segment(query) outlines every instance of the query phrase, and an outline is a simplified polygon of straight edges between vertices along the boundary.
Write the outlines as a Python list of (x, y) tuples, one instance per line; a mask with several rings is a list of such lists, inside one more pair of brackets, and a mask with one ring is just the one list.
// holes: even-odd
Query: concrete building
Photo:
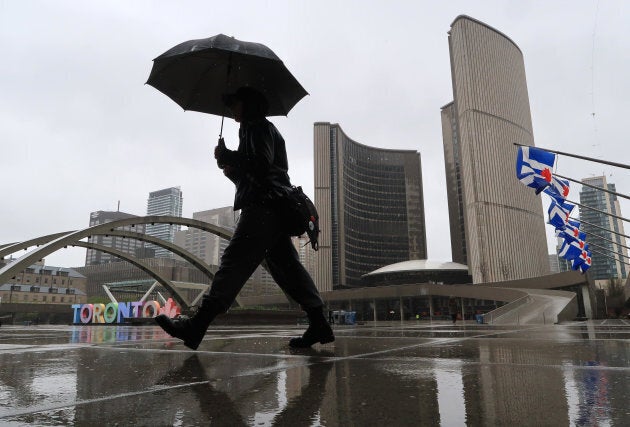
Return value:
[[(86, 292), (89, 297), (99, 296), (103, 297), (107, 296), (102, 287), (103, 284), (120, 283), (125, 282), (144, 281), (136, 290), (141, 296), (155, 280), (146, 273), (137, 267), (125, 261), (125, 262), (86, 266), (74, 269), (87, 278), (86, 288)], [(192, 266), (187, 262), (174, 259), (162, 258), (156, 258), (154, 259), (144, 259), (143, 262), (168, 280), (179, 282), (205, 284), (209, 284), (210, 280), (203, 272)]]
[[(180, 187), (173, 187), (152, 192), (149, 195), (147, 206), (147, 215), (161, 215), (182, 217), (183, 196)], [(173, 243), (174, 241), (175, 232), (182, 228), (178, 225), (160, 224), (146, 225), (146, 234)], [(148, 248), (155, 249), (155, 258), (172, 258), (173, 254), (166, 249), (154, 245), (148, 244)]]
[(550, 254), (548, 255), (550, 267), (550, 273), (555, 274), (553, 273), (558, 273), (561, 271), (560, 268), (559, 258), (557, 254)]
[(308, 237), (305, 233), (305, 235), (297, 237), (292, 237), (292, 240), (297, 251), (299, 256), (300, 261), (312, 277), (315, 277), (316, 271), (316, 257), (317, 253), (312, 248)]
[[(196, 229), (189, 229), (175, 232), (175, 244), (185, 249), (205, 261), (208, 265), (215, 266), (219, 266), (222, 254), (230, 241), (219, 237), (213, 234)], [(245, 296), (254, 295), (274, 295), (282, 292), (281, 291), (269, 273), (261, 266), (259, 266), (242, 289), (241, 294)], [(217, 225), (234, 231), (238, 217), (238, 212), (234, 212), (232, 206), (225, 207), (202, 211), (193, 213), (193, 219)]]
[[(202, 259), (209, 265), (219, 265), (221, 255), (229, 242), (213, 234), (197, 229), (189, 228), (189, 229), (175, 232), (174, 244), (183, 248), (194, 255)], [(238, 216), (231, 206), (202, 211), (193, 213), (193, 219), (216, 225), (232, 230), (234, 230)]]
[[(589, 273), (594, 280), (624, 279), (628, 277), (628, 266), (624, 263), (628, 261), (628, 251), (622, 246), (627, 246), (625, 237), (615, 233), (625, 234), (623, 221), (606, 214), (622, 216), (618, 199), (615, 195), (584, 185), (580, 193), (580, 204), (585, 205), (579, 207), (580, 217), (582, 221), (581, 228), (587, 236), (586, 240), (592, 251), (592, 263)], [(589, 185), (615, 192), (615, 184), (608, 184), (605, 176), (585, 178), (581, 181)]]
[(325, 291), (347, 286), (360, 286), (363, 275), (383, 266), (412, 259), (426, 259), (427, 251), (420, 154), (412, 150), (393, 150), (366, 146), (352, 140), (344, 133), (339, 124), (314, 123), (315, 180), (315, 194), (314, 201), (319, 213), (321, 233), (317, 255), (317, 269), (314, 279), (319, 289)]
[(517, 150), (513, 142), (533, 146), (534, 142), (523, 56), (518, 46), (505, 35), (481, 22), (466, 16), (458, 16), (450, 27), (449, 42), (454, 101), (441, 108), (452, 254), (453, 262), (467, 264), (475, 284), (541, 276), (549, 273), (549, 267), (543, 210), (540, 198), (517, 180), (514, 168)]
[[(144, 243), (138, 240), (129, 238), (123, 238), (119, 236), (96, 235), (88, 237), (88, 242), (110, 247), (131, 255), (135, 255), (139, 251), (144, 250)], [(137, 217), (134, 215), (118, 211), (97, 211), (90, 214), (89, 227), (121, 219)], [(103, 264), (113, 262), (120, 262), (121, 259), (113, 255), (92, 249), (87, 249), (85, 266)], [(120, 227), (121, 230), (130, 231), (143, 234), (145, 233), (145, 224), (138, 224), (133, 227), (131, 226)]]
[[(0, 284), (0, 301), (5, 304), (20, 303), (63, 304), (83, 303), (87, 302), (86, 287), (87, 278), (73, 269), (50, 266), (46, 266), (42, 263), (30, 266), (5, 283)], [(0, 268), (6, 265), (12, 260), (0, 260)]]

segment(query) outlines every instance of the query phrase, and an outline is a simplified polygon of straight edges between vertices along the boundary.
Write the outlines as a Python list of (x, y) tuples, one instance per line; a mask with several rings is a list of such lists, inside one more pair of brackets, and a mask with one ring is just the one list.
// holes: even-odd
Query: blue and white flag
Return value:
[(569, 221), (569, 216), (571, 212), (575, 206), (571, 203), (567, 202), (559, 202), (552, 198), (548, 212), (548, 216), (549, 218), (548, 223), (552, 225), (557, 229), (563, 230), (567, 225)]
[(579, 268), (582, 273), (586, 273), (586, 272), (591, 266), (592, 261), (591, 258), (591, 253), (589, 252), (586, 254), (589, 255), (585, 258), (584, 262), (579, 265)]
[(585, 244), (586, 237), (585, 233), (580, 231), (576, 228), (572, 228), (568, 223), (564, 230), (557, 229), (555, 234), (556, 236), (565, 240), (569, 242), (577, 242), (578, 244), (582, 243), (581, 245), (583, 248), (582, 244)]
[(577, 258), (581, 256), (583, 251), (577, 243), (572, 243), (565, 240), (558, 254), (561, 257), (567, 260), (572, 261)]
[(589, 250), (583, 250), (578, 257), (571, 260), (571, 267), (574, 271), (579, 269), (582, 273), (585, 273), (591, 265), (591, 255)]
[(564, 202), (568, 195), (570, 190), (569, 181), (557, 178), (553, 175), (550, 185), (543, 190), (547, 195), (560, 202)]
[(516, 161), (516, 173), (517, 177), (523, 184), (536, 190), (536, 194), (538, 194), (551, 184), (552, 178), (552, 171), (555, 161), (555, 154), (534, 147), (526, 146), (519, 146)]

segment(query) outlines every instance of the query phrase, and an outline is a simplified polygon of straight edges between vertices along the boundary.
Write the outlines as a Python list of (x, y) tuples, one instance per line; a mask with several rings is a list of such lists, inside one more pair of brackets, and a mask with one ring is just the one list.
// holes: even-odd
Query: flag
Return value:
[(580, 231), (576, 228), (571, 229), (571, 225), (567, 225), (564, 230), (557, 229), (555, 233), (557, 237), (561, 238), (569, 242), (576, 242), (583, 248), (585, 244), (586, 237), (585, 233)]
[(557, 178), (553, 175), (549, 186), (542, 190), (548, 195), (557, 201), (564, 202), (569, 193), (570, 188), (569, 185), (569, 181)]
[(552, 180), (552, 171), (555, 161), (555, 154), (534, 147), (526, 146), (519, 146), (516, 161), (516, 174), (518, 179), (526, 186), (534, 188), (538, 194), (549, 186)]
[(579, 265), (579, 268), (582, 273), (586, 273), (586, 272), (591, 266), (592, 261), (590, 252), (589, 252), (587, 257), (582, 264)]
[(580, 221), (573, 219), (569, 219), (568, 224), (575, 228), (579, 229), (581, 225)]
[(583, 251), (578, 244), (570, 242), (564, 240), (560, 250), (558, 253), (559, 256), (567, 260), (572, 261), (577, 258), (581, 256)]
[(577, 257), (571, 260), (571, 266), (573, 270), (579, 270), (583, 273), (590, 268), (591, 262), (591, 256), (590, 251), (586, 250), (582, 250)]
[(551, 203), (548, 212), (548, 216), (549, 218), (548, 223), (552, 225), (557, 229), (561, 230), (565, 229), (569, 221), (569, 216), (571, 212), (575, 206), (571, 203), (565, 201), (563, 202), (559, 202), (554, 199), (551, 199)]
[[(565, 227), (562, 231), (572, 235), (574, 238), (578, 238), (582, 232), (580, 230), (579, 226), (580, 226), (579, 222), (569, 219)], [(577, 225), (574, 224), (577, 222)]]
[(586, 236), (584, 232), (579, 231), (579, 229), (572, 228), (568, 223), (564, 229), (556, 229), (555, 236), (571, 241), (578, 240), (585, 240)]

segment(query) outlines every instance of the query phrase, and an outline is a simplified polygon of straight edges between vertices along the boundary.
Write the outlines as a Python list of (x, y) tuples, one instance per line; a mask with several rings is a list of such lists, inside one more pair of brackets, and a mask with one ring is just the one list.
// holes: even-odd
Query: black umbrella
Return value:
[(220, 34), (206, 39), (192, 40), (177, 45), (154, 59), (153, 66), (147, 83), (168, 96), (184, 109), (230, 117), (230, 112), (224, 107), (222, 95), (233, 93), (240, 87), (252, 87), (265, 95), (269, 105), (268, 116), (287, 115), (294, 105), (307, 94), (305, 90), (271, 49), (259, 43), (242, 41)]

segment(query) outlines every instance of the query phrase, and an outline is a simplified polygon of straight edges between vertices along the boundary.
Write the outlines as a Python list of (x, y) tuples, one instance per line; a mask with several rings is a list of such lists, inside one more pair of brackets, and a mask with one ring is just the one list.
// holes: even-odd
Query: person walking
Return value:
[(158, 315), (155, 320), (169, 335), (183, 340), (188, 348), (197, 349), (211, 323), (218, 314), (225, 313), (231, 306), (243, 286), (264, 259), (273, 278), (283, 291), (298, 303), (306, 313), (309, 320), (309, 326), (301, 337), (291, 338), (289, 346), (295, 348), (309, 347), (316, 343), (326, 344), (336, 339), (323, 311), (324, 303), (311, 277), (301, 263), (288, 231), (284, 229), (283, 213), (278, 203), (291, 187), (285, 143), (277, 128), (266, 119), (268, 103), (264, 95), (257, 90), (247, 87), (240, 87), (235, 93), (223, 95), (223, 103), (230, 109), (233, 119), (240, 124), (238, 149), (234, 151), (228, 149), (221, 137), (214, 153), (218, 167), (223, 170), (224, 175), (235, 184), (236, 189), (233, 209), (242, 211), (232, 237), (222, 256), (219, 268), (208, 292), (203, 296), (201, 305), (193, 317), (182, 316), (172, 319), (165, 315)]

